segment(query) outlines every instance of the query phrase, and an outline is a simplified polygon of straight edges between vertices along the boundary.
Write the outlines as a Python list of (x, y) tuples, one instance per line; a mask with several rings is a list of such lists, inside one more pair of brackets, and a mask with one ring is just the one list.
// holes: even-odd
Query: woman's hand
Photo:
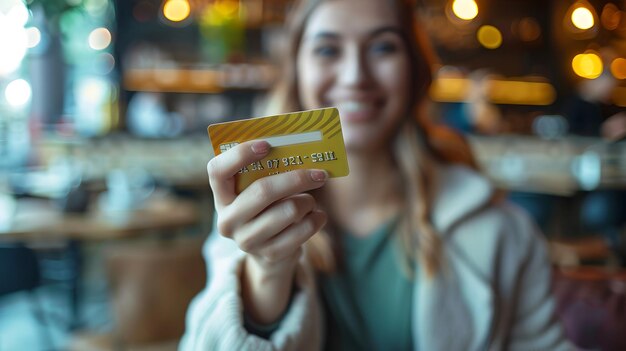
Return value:
[(312, 195), (304, 193), (324, 185), (328, 177), (326, 172), (321, 170), (297, 170), (258, 179), (237, 196), (235, 189), (235, 176), (242, 167), (260, 160), (269, 153), (270, 145), (264, 141), (252, 141), (243, 143), (212, 159), (207, 166), (211, 188), (213, 192), (217, 217), (217, 228), (220, 234), (234, 240), (240, 249), (248, 253), (242, 274), (242, 296), (244, 300), (244, 307), (253, 319), (260, 323), (270, 323), (276, 320), (285, 309), (289, 299), (293, 281), (294, 270), (301, 251), (302, 245), (326, 223), (326, 214), (316, 209), (316, 202)]

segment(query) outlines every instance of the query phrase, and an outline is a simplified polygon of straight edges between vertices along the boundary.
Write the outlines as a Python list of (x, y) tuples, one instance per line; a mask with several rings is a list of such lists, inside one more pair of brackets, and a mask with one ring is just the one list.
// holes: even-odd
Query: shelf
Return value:
[(170, 93), (218, 93), (228, 90), (267, 90), (271, 85), (275, 76), (274, 67), (268, 64), (223, 64), (215, 68), (167, 69), (131, 69), (124, 72), (122, 85), (124, 89), (131, 91), (163, 92)]

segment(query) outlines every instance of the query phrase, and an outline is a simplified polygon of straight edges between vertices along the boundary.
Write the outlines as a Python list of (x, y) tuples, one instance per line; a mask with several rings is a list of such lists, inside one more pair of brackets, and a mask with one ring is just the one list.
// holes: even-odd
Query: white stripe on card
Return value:
[(322, 140), (322, 131), (313, 131), (304, 133), (294, 134), (264, 138), (258, 139), (266, 141), (273, 147), (287, 146), (292, 145), (320, 141)]

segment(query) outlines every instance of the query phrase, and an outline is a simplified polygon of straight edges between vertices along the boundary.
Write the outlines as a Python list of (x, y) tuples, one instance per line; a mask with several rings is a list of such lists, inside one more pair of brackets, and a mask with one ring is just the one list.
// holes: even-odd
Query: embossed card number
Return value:
[[(285, 157), (281, 159), (270, 159), (265, 162), (265, 167), (262, 161), (253, 163), (248, 166), (242, 168), (238, 173), (245, 173), (251, 171), (262, 171), (266, 168), (276, 170), (285, 167), (305, 165), (305, 161), (309, 160), (313, 163), (332, 161), (338, 160), (334, 151), (328, 151), (321, 153), (314, 153), (310, 155)], [(279, 171), (274, 174), (281, 173)]]

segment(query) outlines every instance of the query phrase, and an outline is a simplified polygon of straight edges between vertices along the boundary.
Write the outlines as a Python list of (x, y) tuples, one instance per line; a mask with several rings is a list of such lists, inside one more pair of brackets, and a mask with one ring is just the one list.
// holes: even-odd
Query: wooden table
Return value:
[(0, 244), (7, 243), (36, 244), (48, 242), (63, 242), (68, 263), (70, 291), (70, 302), (72, 315), (69, 327), (72, 331), (82, 326), (79, 320), (81, 291), (80, 286), (82, 263), (81, 245), (85, 242), (116, 240), (154, 233), (162, 234), (168, 234), (179, 229), (197, 224), (200, 218), (196, 205), (190, 201), (168, 198), (153, 198), (148, 201), (144, 207), (127, 212), (107, 213), (96, 210), (82, 214), (71, 214), (63, 213), (48, 201), (32, 199), (19, 200), (16, 212), (8, 227), (0, 228)]

